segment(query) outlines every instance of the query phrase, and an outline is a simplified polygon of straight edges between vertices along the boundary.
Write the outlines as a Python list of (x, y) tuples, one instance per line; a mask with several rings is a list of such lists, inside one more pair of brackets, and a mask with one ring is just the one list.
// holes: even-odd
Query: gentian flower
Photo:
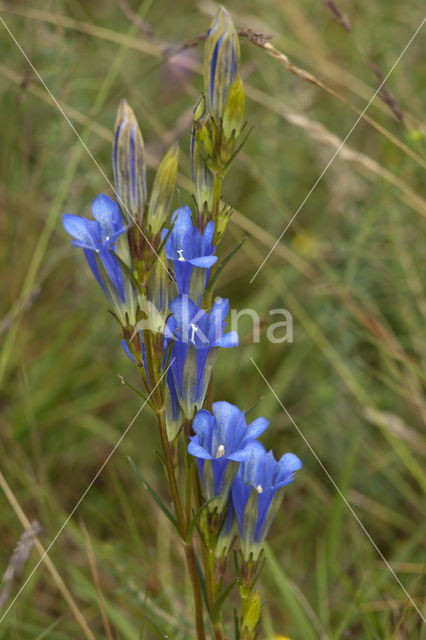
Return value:
[(261, 417), (255, 420), (248, 426), (243, 412), (236, 406), (224, 401), (212, 403), (212, 414), (206, 410), (199, 411), (195, 417), (192, 426), (195, 433), (191, 438), (187, 452), (196, 457), (206, 499), (210, 499), (217, 496), (218, 500), (212, 502), (209, 506), (210, 510), (217, 508), (220, 513), (226, 504), (231, 485), (239, 468), (240, 463), (250, 459), (255, 440), (265, 430), (269, 423), (267, 419)]
[[(189, 207), (182, 207), (174, 212), (172, 219), (174, 225), (165, 245), (167, 258), (173, 262), (178, 294), (183, 295), (187, 294), (196, 304), (200, 304), (208, 281), (211, 267), (217, 260), (217, 256), (213, 256), (215, 248), (212, 244), (214, 229), (214, 223), (210, 220), (202, 235), (196, 226), (192, 226), (191, 213)], [(167, 230), (163, 230), (163, 238), (167, 234)]]
[(121, 241), (120, 236), (125, 233), (128, 227), (123, 224), (123, 220), (118, 205), (106, 195), (100, 194), (92, 201), (92, 212), (94, 220), (87, 219), (73, 214), (63, 214), (63, 225), (68, 234), (72, 237), (72, 245), (83, 249), (87, 261), (94, 275), (114, 309), (123, 325), (127, 323), (126, 312), (131, 322), (135, 313), (133, 288), (122, 271), (120, 263), (110, 250), (116, 250), (117, 243)]
[(232, 499), (238, 522), (241, 540), (241, 549), (245, 560), (249, 560), (252, 553), (256, 561), (263, 547), (264, 541), (274, 518), (281, 504), (285, 487), (293, 481), (295, 472), (303, 466), (298, 457), (290, 453), (283, 455), (279, 461), (275, 460), (272, 451), (268, 452), (260, 445), (252, 449), (250, 459), (242, 464), (232, 486)]
[(180, 405), (185, 415), (189, 419), (193, 417), (195, 408), (200, 409), (203, 404), (214, 364), (216, 360), (219, 347), (230, 348), (238, 345), (239, 340), (237, 332), (233, 331), (224, 334), (226, 324), (225, 319), (229, 306), (228, 300), (217, 298), (209, 314), (195, 305), (187, 295), (178, 297), (170, 303), (169, 308), (173, 315), (168, 328), (174, 337), (171, 368)]

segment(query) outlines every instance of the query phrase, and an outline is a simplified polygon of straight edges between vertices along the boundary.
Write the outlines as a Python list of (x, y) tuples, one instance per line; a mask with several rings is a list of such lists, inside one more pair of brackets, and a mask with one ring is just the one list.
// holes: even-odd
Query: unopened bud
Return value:
[(205, 45), (203, 67), (205, 90), (207, 98), (207, 110), (217, 119), (222, 118), (230, 89), (238, 71), (240, 59), (240, 48), (237, 32), (229, 13), (221, 6), (208, 32)]
[(115, 132), (113, 152), (113, 165), (117, 199), (123, 213), (128, 221), (141, 224), (147, 196), (146, 185), (146, 173), (144, 157), (144, 146), (142, 136), (134, 113), (126, 101), (122, 99), (118, 112), (115, 127)]
[(159, 165), (155, 178), (150, 199), (148, 211), (148, 221), (153, 233), (158, 233), (166, 221), (175, 189), (178, 164), (179, 149), (176, 142), (166, 154)]

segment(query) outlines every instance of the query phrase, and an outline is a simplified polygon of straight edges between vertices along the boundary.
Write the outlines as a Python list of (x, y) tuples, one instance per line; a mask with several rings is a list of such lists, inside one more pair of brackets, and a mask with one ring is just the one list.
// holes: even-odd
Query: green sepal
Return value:
[(243, 83), (238, 73), (231, 87), (228, 96), (224, 112), (222, 125), (225, 138), (231, 138), (231, 136), (237, 138), (240, 133), (244, 119), (245, 97)]
[(238, 578), (234, 578), (230, 584), (225, 588), (217, 598), (213, 606), (211, 616), (213, 623), (217, 621), (222, 607), (226, 599), (238, 581)]

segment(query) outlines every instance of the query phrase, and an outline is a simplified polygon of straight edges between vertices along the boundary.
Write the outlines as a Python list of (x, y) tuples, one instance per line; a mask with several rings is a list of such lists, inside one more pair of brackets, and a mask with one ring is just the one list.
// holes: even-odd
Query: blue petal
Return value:
[(99, 225), (96, 221), (87, 219), (73, 214), (63, 214), (62, 220), (65, 231), (75, 239), (74, 245), (75, 245), (94, 250), (98, 250), (101, 246)]
[(212, 247), (212, 243), (214, 232), (214, 225), (213, 221), (209, 221), (206, 227), (202, 236), (201, 244), (202, 254), (204, 255), (209, 254), (214, 252), (215, 247)]
[(245, 462), (249, 460), (251, 454), (250, 450), (247, 446), (246, 448), (241, 449), (232, 453), (228, 455), (226, 455), (227, 459), (239, 462)]
[(210, 255), (212, 256), (203, 256), (195, 258), (190, 259), (189, 262), (194, 266), (202, 268), (209, 268), (214, 264), (217, 262), (217, 256), (216, 256)]
[(127, 343), (124, 339), (121, 342), (123, 348), (127, 356), (132, 362), (136, 364), (136, 361), (131, 353)]
[(258, 485), (261, 478), (264, 459), (266, 456), (266, 451), (263, 445), (257, 441), (253, 441), (250, 445), (250, 458), (243, 466), (242, 473), (245, 481), (255, 487)]
[(231, 331), (226, 334), (214, 342), (212, 346), (218, 347), (227, 348), (235, 347), (239, 345), (239, 337), (236, 331)]
[(247, 438), (251, 440), (255, 439), (261, 435), (269, 425), (269, 420), (263, 417), (259, 417), (250, 424), (247, 429)]
[(93, 216), (100, 226), (102, 234), (103, 241), (107, 243), (112, 243), (120, 234), (124, 232), (125, 228), (123, 227), (121, 215), (118, 205), (109, 197), (101, 193), (95, 197), (92, 203), (92, 212)]
[(287, 472), (292, 473), (298, 470), (303, 466), (299, 458), (295, 454), (289, 453), (285, 453), (281, 458), (279, 462), (280, 472), (283, 471)]
[(207, 460), (211, 460), (212, 456), (203, 448), (192, 440), (189, 444), (188, 447), (188, 452), (195, 457)]
[(208, 411), (203, 409), (198, 412), (194, 418), (192, 426), (195, 433), (201, 438), (207, 437), (212, 427), (212, 416)]

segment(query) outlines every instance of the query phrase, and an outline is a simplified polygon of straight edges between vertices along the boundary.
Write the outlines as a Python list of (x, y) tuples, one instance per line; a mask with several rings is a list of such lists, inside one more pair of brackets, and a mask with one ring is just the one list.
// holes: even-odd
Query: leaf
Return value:
[(208, 286), (206, 291), (211, 291), (217, 280), (219, 276), (224, 268), (232, 258), (239, 250), (243, 245), (247, 239), (245, 236), (240, 242), (224, 259), (220, 264)]
[(196, 525), (198, 518), (201, 513), (206, 507), (207, 506), (217, 498), (214, 496), (208, 500), (198, 509), (193, 518), (189, 526), (187, 534), (186, 541), (185, 539), (186, 544), (190, 544), (192, 539), (194, 529)]
[[(231, 156), (223, 168), (220, 172), (220, 176), (224, 177), (238, 154), (247, 141), (249, 136), (253, 130), (255, 126), (252, 126), (245, 135), (242, 141)], [(244, 126), (241, 130), (241, 134), (243, 130), (245, 126), (245, 125)]]
[(227, 597), (238, 582), (238, 578), (234, 578), (234, 579), (222, 592), (218, 597), (215, 602), (213, 606), (211, 617), (212, 617), (213, 623), (217, 621), (220, 611)]
[(245, 416), (247, 417), (250, 413), (256, 409), (259, 404), (264, 400), (265, 396), (263, 394), (249, 409), (245, 411)]
[(154, 406), (151, 402), (148, 396), (146, 395), (131, 384), (121, 375), (118, 375), (120, 382), (126, 386), (142, 398), (149, 407), (154, 411), (155, 411), (155, 407)]
[(235, 640), (240, 640), (240, 632), (238, 615), (236, 607), (235, 606), (233, 611), (234, 615), (234, 622), (235, 636)]
[(154, 630), (158, 636), (164, 640), (168, 640), (169, 636), (152, 621), (148, 616), (144, 615), (144, 619), (147, 620)]
[(128, 459), (134, 471), (152, 497), (169, 520), (173, 525), (178, 533), (179, 535), (179, 531), (177, 522), (173, 515), (155, 491), (149, 484), (144, 477), (136, 465), (132, 458), (128, 457)]
[(141, 286), (137, 279), (136, 279), (134, 274), (129, 267), (115, 251), (110, 248), (109, 250), (112, 255), (119, 261), (120, 265), (134, 285), (138, 291), (141, 291)]

